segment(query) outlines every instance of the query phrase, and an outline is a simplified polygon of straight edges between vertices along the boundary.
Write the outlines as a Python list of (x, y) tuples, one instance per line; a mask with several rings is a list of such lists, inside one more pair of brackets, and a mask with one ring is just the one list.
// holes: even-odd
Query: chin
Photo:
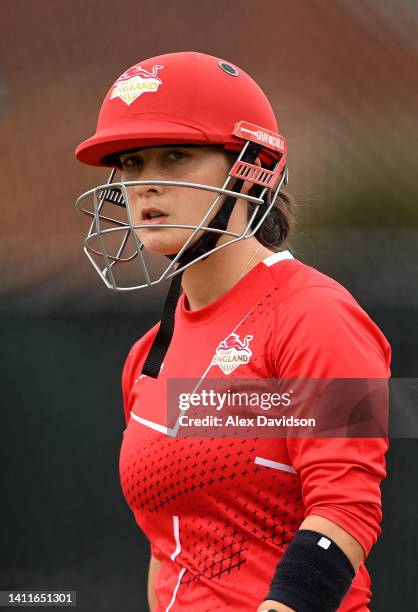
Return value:
[(155, 239), (142, 238), (142, 240), (144, 247), (148, 252), (157, 254), (162, 255), (167, 255), (171, 254), (176, 253), (179, 249), (175, 243), (171, 240), (163, 240), (155, 238)]
[(179, 252), (187, 240), (188, 236), (173, 236), (173, 230), (164, 231), (162, 227), (160, 230), (151, 230), (139, 231), (137, 232), (138, 236), (143, 243), (145, 249), (149, 252), (161, 255), (167, 256), (175, 254)]

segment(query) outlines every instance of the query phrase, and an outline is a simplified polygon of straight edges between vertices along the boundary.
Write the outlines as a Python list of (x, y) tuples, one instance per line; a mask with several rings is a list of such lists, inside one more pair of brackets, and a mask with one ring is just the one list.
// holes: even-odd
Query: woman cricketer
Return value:
[[(76, 156), (83, 163), (111, 168), (110, 181), (81, 195), (77, 203), (80, 210), (93, 218), (83, 249), (108, 288), (116, 290), (144, 289), (172, 279), (160, 322), (134, 343), (124, 366), (122, 380), (126, 424), (120, 453), (120, 475), (123, 492), (138, 524), (151, 543), (147, 601), (152, 612), (272, 611), (323, 612), (358, 612), (368, 610), (371, 592), (365, 561), (380, 532), (381, 510), (380, 482), (385, 476), (386, 437), (217, 437), (215, 427), (209, 436), (174, 436), (167, 414), (169, 380), (195, 379), (197, 386), (207, 380), (268, 379), (388, 379), (391, 350), (384, 336), (346, 289), (330, 278), (294, 258), (284, 245), (292, 223), (292, 199), (282, 190), (287, 181), (286, 141), (280, 134), (270, 103), (258, 85), (240, 68), (219, 58), (194, 52), (179, 52), (147, 59), (126, 70), (111, 86), (100, 111), (96, 133), (77, 147)], [(128, 285), (125, 271), (135, 269)]]

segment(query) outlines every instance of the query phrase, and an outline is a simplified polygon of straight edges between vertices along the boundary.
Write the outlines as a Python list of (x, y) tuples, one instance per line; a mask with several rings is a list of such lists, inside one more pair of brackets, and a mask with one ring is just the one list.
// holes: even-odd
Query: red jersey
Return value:
[[(126, 423), (120, 455), (120, 473), (123, 492), (137, 522), (149, 540), (153, 554), (162, 562), (155, 583), (157, 601), (155, 612), (210, 612), (227, 608), (232, 612), (254, 612), (266, 596), (277, 564), (304, 518), (312, 514), (328, 518), (353, 535), (367, 554), (380, 533), (381, 507), (380, 482), (385, 476), (386, 438), (273, 438), (256, 439), (177, 438), (167, 435), (166, 390), (168, 378), (388, 378), (391, 350), (384, 336), (345, 288), (329, 277), (296, 260), (287, 251), (275, 254), (257, 265), (229, 291), (204, 308), (189, 311), (184, 293), (177, 306), (174, 335), (158, 379), (141, 375), (142, 365), (159, 326), (155, 326), (133, 346), (126, 361), (122, 379)], [(371, 594), (369, 576), (363, 562), (339, 610), (346, 612), (366, 610)], [(216, 357), (219, 346), (227, 346), (231, 336), (248, 356), (225, 367)]]

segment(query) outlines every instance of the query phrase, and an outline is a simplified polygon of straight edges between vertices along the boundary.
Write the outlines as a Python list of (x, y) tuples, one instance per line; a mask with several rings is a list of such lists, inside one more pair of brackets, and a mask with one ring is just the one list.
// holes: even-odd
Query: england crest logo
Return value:
[(123, 73), (115, 83), (109, 99), (119, 98), (128, 106), (144, 93), (155, 93), (162, 83), (161, 79), (157, 77), (157, 72), (165, 67), (161, 65), (153, 65), (151, 72), (139, 66), (135, 66)]
[(242, 342), (239, 335), (235, 333), (231, 333), (228, 337), (219, 343), (214, 356), (210, 365), (218, 365), (225, 374), (229, 374), (236, 369), (239, 365), (248, 363), (252, 354), (249, 344), (253, 337), (252, 335), (246, 335)]

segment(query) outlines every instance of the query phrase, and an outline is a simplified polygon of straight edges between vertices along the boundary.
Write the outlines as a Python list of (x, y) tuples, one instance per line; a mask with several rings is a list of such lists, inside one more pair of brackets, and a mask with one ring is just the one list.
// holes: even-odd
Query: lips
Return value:
[(168, 215), (162, 210), (155, 207), (147, 207), (142, 210), (142, 220), (148, 224), (152, 224), (165, 223), (168, 217)]
[(152, 218), (157, 218), (157, 216), (166, 216), (166, 215), (162, 210), (155, 207), (147, 207), (142, 210), (142, 219), (144, 220), (148, 220)]

